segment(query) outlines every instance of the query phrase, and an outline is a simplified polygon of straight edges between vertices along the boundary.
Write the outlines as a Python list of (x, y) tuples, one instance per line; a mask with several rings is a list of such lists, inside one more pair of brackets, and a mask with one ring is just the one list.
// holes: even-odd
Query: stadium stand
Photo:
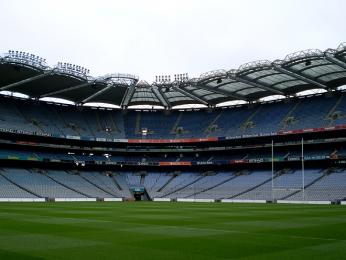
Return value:
[[(346, 113), (346, 101), (344, 89), (346, 82), (346, 45), (342, 44), (337, 48), (324, 51), (312, 50), (295, 53), (275, 62), (263, 61), (244, 64), (235, 70), (225, 71), (221, 70), (204, 73), (200, 77), (183, 81), (148, 84), (129, 74), (113, 74), (95, 78), (80, 73), (72, 68), (59, 67), (53, 68), (30, 62), (12, 51), (0, 58), (0, 198), (43, 198), (50, 200), (61, 198), (102, 199), (110, 198), (137, 199), (166, 199), (259, 200), (274, 202), (278, 200), (293, 201), (332, 201), (337, 203), (346, 199), (345, 175)], [(46, 97), (69, 100), (71, 104), (40, 100)], [(116, 107), (85, 106), (88, 102), (110, 104)], [(180, 105), (192, 107), (179, 110)], [(144, 104), (147, 108), (134, 108)], [(274, 96), (279, 98), (263, 100)]]
[[(97, 111), (86, 108), (81, 112), (72, 107), (63, 107), (45, 104), (35, 105), (29, 101), (19, 102), (5, 98), (1, 98), (0, 109), (1, 113), (0, 128), (54, 135), (79, 136), (90, 138), (142, 138), (142, 129), (148, 129), (147, 138), (161, 139), (170, 138), (200, 138), (210, 136), (237, 136), (250, 134), (269, 133), (285, 130), (293, 130), (334, 126), (345, 124), (346, 100), (342, 92), (341, 96), (330, 97), (318, 96), (293, 100), (289, 104), (284, 101), (259, 105), (253, 108), (244, 107), (212, 111), (174, 112), (167, 114), (160, 112), (130, 112), (125, 115), (120, 111), (101, 110)], [(113, 125), (107, 126), (106, 124), (100, 125), (100, 118), (115, 118), (109, 121)], [(49, 114), (54, 115), (54, 123), (45, 117), (44, 112), (49, 110)], [(211, 133), (208, 129), (212, 123), (216, 130)], [(180, 119), (176, 127), (174, 123), (179, 117)], [(139, 122), (135, 122), (138, 118), (142, 118)], [(134, 125), (138, 124), (137, 131)], [(113, 124), (117, 120), (117, 126)]]

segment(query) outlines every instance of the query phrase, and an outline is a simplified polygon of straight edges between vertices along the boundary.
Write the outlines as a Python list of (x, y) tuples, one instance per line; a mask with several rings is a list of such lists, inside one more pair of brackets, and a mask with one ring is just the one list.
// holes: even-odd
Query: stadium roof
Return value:
[(161, 106), (168, 109), (179, 105), (196, 104), (205, 105), (211, 107), (223, 102), (240, 100), (248, 102), (256, 101), (261, 98), (274, 95), (291, 96), (299, 92), (311, 89), (320, 89), (331, 90), (346, 84), (346, 43), (341, 43), (337, 49), (328, 49), (324, 52), (319, 50), (307, 50), (290, 54), (281, 60), (270, 61), (266, 60), (252, 62), (244, 64), (237, 69), (212, 71), (203, 74), (198, 78), (177, 82), (157, 83), (149, 84), (144, 81), (140, 81), (137, 76), (129, 74), (112, 74), (95, 78), (88, 75), (89, 70), (72, 64), (59, 62), (54, 68), (47, 66), (45, 60), (37, 56), (23, 52), (11, 51), (0, 57), (0, 91), (6, 91), (22, 93), (37, 99), (48, 97), (69, 100), (77, 104), (94, 103), (105, 103), (119, 106), (123, 108), (139, 105)]

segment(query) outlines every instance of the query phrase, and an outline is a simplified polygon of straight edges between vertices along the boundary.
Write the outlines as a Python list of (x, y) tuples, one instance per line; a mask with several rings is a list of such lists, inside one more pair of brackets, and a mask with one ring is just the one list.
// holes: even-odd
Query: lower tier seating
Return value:
[(334, 201), (346, 199), (346, 169), (335, 168), (325, 169), (307, 169), (304, 173), (304, 182), (301, 170), (286, 169), (274, 172), (273, 179), (271, 171), (262, 170), (252, 171), (204, 172), (108, 172), (86, 171), (69, 171), (33, 169), (1, 168), (0, 173), (0, 198), (111, 198), (115, 197), (122, 198), (133, 198), (131, 188), (143, 188), (150, 198), (167, 198), (174, 199), (181, 198), (214, 199), (267, 200), (321, 200)]

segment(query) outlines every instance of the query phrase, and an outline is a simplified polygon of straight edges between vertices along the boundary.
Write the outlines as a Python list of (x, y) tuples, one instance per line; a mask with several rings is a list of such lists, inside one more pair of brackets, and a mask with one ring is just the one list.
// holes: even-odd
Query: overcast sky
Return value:
[(346, 0), (233, 0), (182, 0), (166, 1), (162, 0), (114, 1), (62, 0), (56, 1), (22, 0), (0, 0), (0, 22), (1, 28), (0, 53), (5, 52), (10, 49), (26, 51), (46, 58), (49, 65), (54, 66), (58, 61), (74, 63), (90, 69), (92, 77), (115, 72), (136, 74), (142, 79), (152, 83), (155, 75), (162, 75), (188, 72), (191, 77), (197, 77), (202, 73), (217, 69), (233, 69), (244, 63), (262, 59), (275, 60), (293, 52), (310, 48), (324, 49), (337, 47), (339, 43), (346, 41), (346, 20), (345, 16)]

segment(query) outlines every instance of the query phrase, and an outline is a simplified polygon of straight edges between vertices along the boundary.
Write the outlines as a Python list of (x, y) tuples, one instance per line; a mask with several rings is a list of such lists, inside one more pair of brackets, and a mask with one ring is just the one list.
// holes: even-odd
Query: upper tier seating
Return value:
[[(183, 112), (174, 110), (169, 112), (158, 111), (145, 112), (129, 111), (125, 113), (119, 110), (100, 110), (88, 108), (78, 109), (73, 106), (60, 106), (25, 100), (21, 101), (9, 98), (0, 97), (0, 128), (22, 130), (30, 132), (60, 135), (82, 136), (88, 138), (147, 138), (151, 139), (168, 138), (186, 138), (216, 136), (234, 136), (275, 132), (281, 130), (289, 130), (338, 125), (346, 123), (346, 100), (344, 93), (340, 92), (331, 97), (327, 97), (323, 95), (311, 97), (303, 97), (286, 102), (288, 100), (256, 105), (251, 107), (245, 106), (208, 111), (204, 110)], [(147, 129), (147, 135), (142, 135), (143, 129)]]

